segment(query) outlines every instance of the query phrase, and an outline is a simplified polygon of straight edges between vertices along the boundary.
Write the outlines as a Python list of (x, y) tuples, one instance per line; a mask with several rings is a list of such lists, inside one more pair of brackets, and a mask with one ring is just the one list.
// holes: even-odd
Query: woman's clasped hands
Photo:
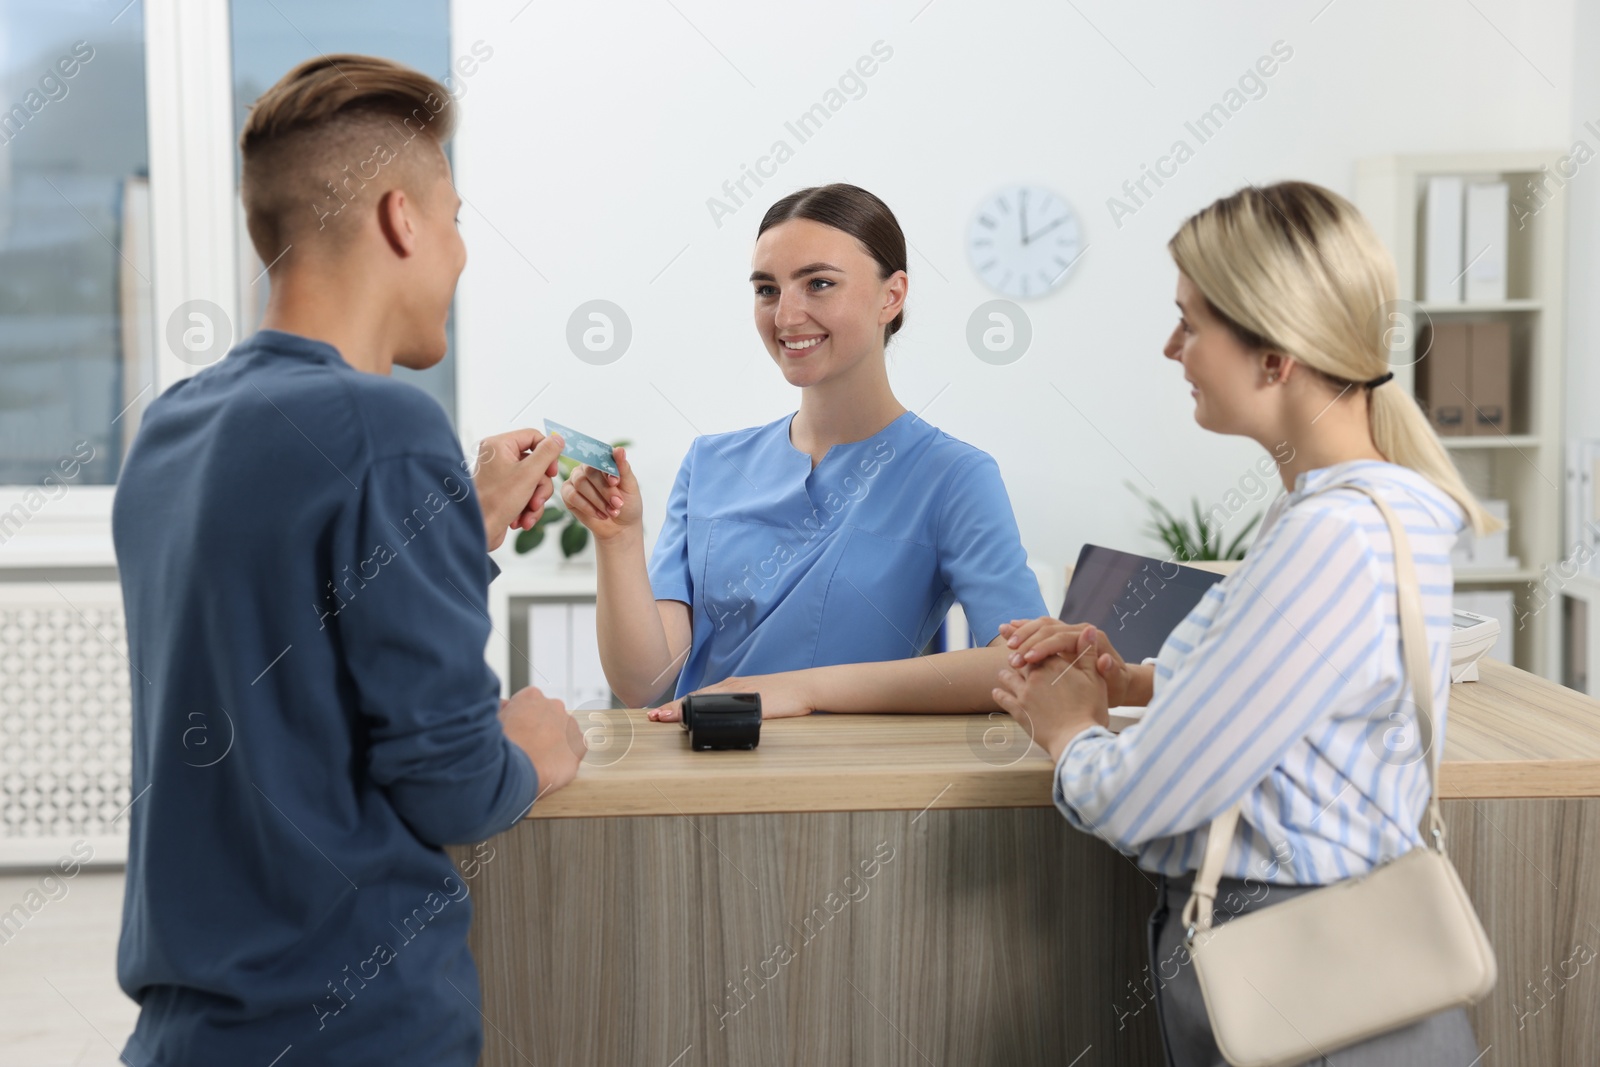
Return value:
[(1092, 625), (1043, 618), (1011, 621), (999, 629), (1010, 652), (1007, 666), (1000, 671), (992, 695), (997, 704), (1023, 726), (1032, 739), (1058, 760), (1072, 738), (1094, 725), (1109, 727), (1109, 707), (1148, 703), (1148, 670), (1126, 664), (1103, 632)]

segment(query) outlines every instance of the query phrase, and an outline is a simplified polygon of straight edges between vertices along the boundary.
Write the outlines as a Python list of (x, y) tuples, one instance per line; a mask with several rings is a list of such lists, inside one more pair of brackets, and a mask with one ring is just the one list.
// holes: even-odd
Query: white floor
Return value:
[[(98, 1067), (118, 1064), (120, 1051), (135, 1022), (138, 1007), (122, 993), (115, 979), (115, 955), (120, 924), (124, 877), (122, 871), (85, 870), (65, 882), (67, 894), (46, 902), (8, 942), (0, 931), (0, 1067)], [(0, 875), (0, 915), (22, 902), (30, 890), (40, 890), (41, 875)]]

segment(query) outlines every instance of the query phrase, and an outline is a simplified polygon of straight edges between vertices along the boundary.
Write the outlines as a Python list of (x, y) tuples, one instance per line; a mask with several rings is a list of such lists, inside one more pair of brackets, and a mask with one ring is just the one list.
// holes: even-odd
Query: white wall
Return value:
[[(1084, 540), (1146, 550), (1143, 507), (1121, 484), (1129, 478), (1173, 507), (1219, 500), (1258, 457), (1253, 443), (1211, 436), (1193, 424), (1187, 386), (1159, 350), (1175, 319), (1167, 238), (1186, 215), (1245, 183), (1304, 177), (1350, 194), (1355, 159), (1383, 153), (1558, 148), (1570, 140), (1573, 69), (1573, 0), (1380, 3), (1373, 0), (1140, 4), (911, 0), (774, 5), (686, 0), (534, 5), (470, 2), (455, 5), (456, 50), (482, 40), (494, 53), (463, 85), (465, 117), (455, 148), (470, 259), (458, 302), (463, 435), (497, 432), (537, 393), (519, 421), (548, 416), (598, 435), (633, 437), (653, 531), (676, 468), (693, 435), (759, 424), (793, 409), (798, 399), (771, 365), (751, 325), (747, 258), (760, 215), (775, 198), (802, 185), (845, 179), (874, 190), (894, 208), (913, 245), (908, 323), (889, 353), (900, 400), (943, 428), (995, 454), (1005, 474), (1030, 555), (1054, 563), (1071, 562)], [(963, 234), (976, 204), (995, 187), (1016, 180), (1052, 185), (1076, 205), (1090, 248), (1060, 291), (1030, 305), (1034, 348), (1012, 367), (987, 366), (967, 350), (963, 329), (974, 306), (992, 297), (964, 262)], [(1279, 39), (1294, 56), (1137, 214), (1113, 224), (1106, 200), (1186, 133), (1183, 124), (1211, 106)], [(590, 367), (567, 351), (564, 324), (577, 304), (599, 296), (624, 306), (634, 325), (632, 349), (612, 366)], [(783, 130), (880, 39), (894, 54), (813, 140), (800, 146)], [(782, 136), (796, 155), (719, 229), (705, 202)]]

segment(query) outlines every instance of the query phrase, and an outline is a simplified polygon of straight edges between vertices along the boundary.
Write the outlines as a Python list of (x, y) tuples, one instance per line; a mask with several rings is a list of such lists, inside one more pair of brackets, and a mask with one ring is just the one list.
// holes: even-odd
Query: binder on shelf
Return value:
[(611, 707), (613, 700), (600, 660), (596, 627), (596, 607), (592, 601), (548, 601), (534, 603), (528, 609), (528, 653), (531, 683), (549, 697), (562, 700), (570, 709)]
[(1494, 435), (1510, 433), (1511, 354), (1510, 324), (1504, 321), (1473, 323), (1469, 330), (1467, 388), (1470, 401), (1467, 417), (1468, 433)]
[(1507, 296), (1508, 185), (1504, 182), (1477, 182), (1465, 186), (1464, 258), (1464, 298), (1467, 303), (1504, 302)]
[[(1600, 557), (1600, 511), (1600, 441), (1590, 440), (1586, 442), (1583, 467), (1586, 477), (1586, 491), (1584, 495), (1583, 534), (1586, 544)], [(1590, 564), (1591, 572), (1600, 575), (1600, 558), (1593, 558)]]
[(601, 664), (597, 635), (595, 602), (572, 603), (570, 621), (571, 628), (572, 668), (570, 679), (571, 696), (568, 702), (570, 708), (609, 708), (612, 703), (612, 695)]
[(1581, 471), (1583, 443), (1580, 439), (1567, 439), (1564, 448), (1564, 473), (1563, 542), (1570, 552), (1582, 545), (1582, 496), (1584, 485)]
[(1416, 366), (1417, 398), (1425, 410), (1436, 433), (1441, 436), (1460, 436), (1468, 433), (1469, 395), (1469, 347), (1468, 326), (1460, 323), (1436, 322), (1432, 327), (1431, 342), (1425, 356)]
[(1580, 520), (1581, 526), (1578, 543), (1587, 547), (1588, 552), (1580, 554), (1589, 558), (1588, 569), (1589, 573), (1600, 576), (1600, 440), (1591, 439), (1583, 442), (1581, 459), (1582, 487)]
[(1462, 532), (1452, 552), (1452, 564), (1458, 574), (1471, 576), (1472, 571), (1516, 569), (1520, 566), (1520, 558), (1509, 556), (1510, 508), (1507, 500), (1480, 499), (1481, 506), (1504, 524), (1502, 529), (1492, 534), (1477, 535), (1469, 528)]
[(571, 674), (571, 631), (569, 605), (562, 602), (536, 602), (528, 608), (528, 635), (530, 670), (530, 683), (549, 697), (566, 700)]
[(1600, 576), (1600, 494), (1600, 440), (1571, 439), (1567, 444), (1565, 531), (1565, 552), (1588, 574)]
[(1424, 210), (1424, 269), (1423, 300), (1436, 303), (1462, 303), (1464, 179), (1451, 176), (1435, 176), (1428, 179)]

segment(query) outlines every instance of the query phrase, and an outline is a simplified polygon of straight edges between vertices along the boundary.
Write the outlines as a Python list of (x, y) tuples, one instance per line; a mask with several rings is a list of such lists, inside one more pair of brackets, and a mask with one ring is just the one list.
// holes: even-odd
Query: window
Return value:
[[(384, 56), (441, 79), (450, 72), (449, 0), (294, 0), (232, 0), (230, 5), (234, 79), (235, 135), (241, 130), (251, 102), (295, 65), (315, 55), (354, 52)], [(268, 280), (246, 234), (241, 209), (237, 229), (240, 258), (240, 316), (246, 333), (254, 331), (266, 306)], [(393, 377), (416, 384), (436, 398), (455, 422), (455, 361), (453, 325), (447, 355), (439, 364), (423, 372), (396, 367)]]
[(141, 410), (153, 395), (154, 331), (151, 323), (149, 203), (144, 31), (140, 4), (120, 12), (100, 0), (0, 0), (0, 485), (37, 485), (77, 460), (73, 484), (112, 484)]

